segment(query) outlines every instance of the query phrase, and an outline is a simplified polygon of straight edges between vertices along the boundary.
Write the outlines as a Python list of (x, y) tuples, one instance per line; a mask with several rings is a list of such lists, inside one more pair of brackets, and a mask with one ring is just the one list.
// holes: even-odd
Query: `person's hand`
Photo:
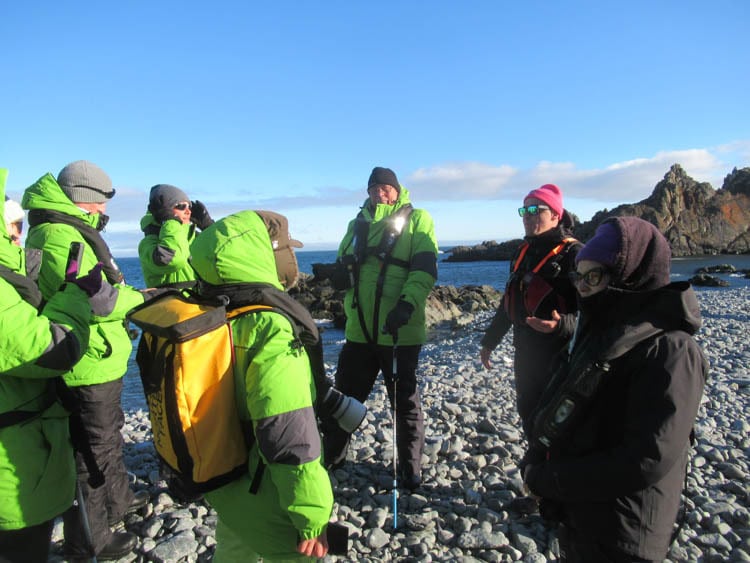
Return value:
[(553, 310), (551, 314), (552, 319), (548, 320), (535, 317), (527, 317), (526, 322), (531, 328), (539, 332), (549, 334), (555, 332), (558, 328), (560, 323), (561, 317), (557, 311)]
[(325, 556), (328, 551), (328, 543), (325, 529), (318, 537), (306, 540), (302, 540), (297, 547), (297, 552), (306, 556), (319, 558)]
[(191, 201), (191, 214), (190, 221), (196, 225), (201, 231), (204, 230), (214, 223), (214, 221), (211, 217), (205, 205), (199, 200)]
[(398, 330), (408, 322), (414, 310), (414, 306), (403, 300), (399, 300), (394, 308), (387, 315), (382, 331), (385, 334), (390, 334), (393, 338), (397, 337)]
[(493, 351), (483, 346), (480, 350), (480, 357), (482, 365), (488, 370), (492, 369), (492, 365), (490, 361), (490, 357), (492, 352)]
[(101, 290), (103, 282), (102, 276), (103, 262), (98, 262), (86, 275), (76, 278), (66, 273), (66, 281), (77, 286), (82, 290), (91, 298)]

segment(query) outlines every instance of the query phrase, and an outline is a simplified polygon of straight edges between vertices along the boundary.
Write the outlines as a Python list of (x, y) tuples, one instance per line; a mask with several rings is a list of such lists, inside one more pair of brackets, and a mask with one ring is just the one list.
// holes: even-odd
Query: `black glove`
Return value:
[(394, 308), (387, 315), (382, 331), (385, 334), (389, 334), (393, 337), (396, 337), (399, 329), (406, 324), (407, 324), (414, 310), (414, 306), (403, 300), (399, 300)]
[(77, 278), (66, 272), (66, 281), (77, 286), (82, 290), (91, 298), (101, 290), (103, 282), (102, 275), (103, 264), (99, 262), (84, 276)]
[(214, 223), (214, 221), (211, 217), (205, 205), (198, 200), (190, 202), (192, 206), (191, 211), (191, 222), (197, 226), (201, 231), (204, 230)]

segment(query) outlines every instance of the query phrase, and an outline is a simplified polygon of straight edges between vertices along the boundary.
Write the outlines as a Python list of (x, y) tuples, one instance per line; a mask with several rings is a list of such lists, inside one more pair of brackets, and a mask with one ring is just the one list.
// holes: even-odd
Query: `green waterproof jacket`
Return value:
[[(402, 345), (414, 345), (424, 343), (426, 337), (425, 320), (425, 308), (426, 300), (437, 279), (437, 245), (432, 217), (426, 210), (413, 209), (389, 256), (384, 258), (377, 255), (384, 249), (381, 244), (392, 228), (395, 219), (405, 212), (404, 207), (410, 204), (408, 190), (402, 186), (397, 202), (392, 205), (378, 204), (373, 211), (369, 199), (365, 201), (357, 218), (351, 221), (338, 249), (338, 260), (347, 263), (355, 259), (359, 269), (356, 286), (347, 291), (344, 302), (347, 321), (345, 335), (347, 340), (360, 343), (368, 343), (368, 337), (377, 344), (392, 346), (393, 341), (390, 335), (380, 333), (386, 317), (400, 299), (412, 305), (414, 309), (408, 323), (399, 330), (398, 343)], [(358, 229), (366, 234), (366, 246), (361, 240), (358, 245)], [(382, 274), (382, 290), (377, 289)]]
[[(125, 374), (132, 347), (124, 316), (130, 309), (144, 302), (143, 294), (129, 286), (119, 283), (114, 285), (118, 292), (117, 299), (112, 310), (107, 316), (92, 316), (89, 342), (84, 357), (63, 377), (69, 386), (78, 386), (104, 383), (115, 380)], [(29, 229), (26, 240), (26, 247), (41, 249), (43, 254), (38, 283), (44, 297), (49, 298), (62, 285), (70, 244), (77, 241), (85, 244), (80, 269), (82, 274), (88, 272), (98, 261), (94, 251), (74, 226), (58, 223), (42, 223)], [(29, 210), (39, 209), (56, 211), (81, 220), (92, 227), (96, 227), (100, 220), (99, 214), (90, 214), (74, 205), (63, 192), (51, 174), (46, 174), (25, 190), (22, 200), (22, 207)]]
[[(317, 537), (326, 527), (332, 512), (333, 496), (329, 477), (321, 462), (321, 445), (313, 406), (316, 396), (310, 364), (306, 352), (295, 338), (290, 321), (277, 312), (254, 312), (231, 320), (236, 358), (235, 375), (238, 408), (242, 419), (251, 423), (255, 439), (250, 451), (247, 473), (244, 477), (206, 495), (224, 525), (247, 542), (245, 547), (267, 558), (288, 560), (302, 558), (295, 550), (300, 540)], [(224, 218), (202, 232), (191, 246), (192, 264), (201, 278), (213, 286), (260, 283), (280, 289), (271, 242), (264, 223), (254, 211), (243, 211)], [(257, 493), (248, 492), (262, 462), (264, 468)], [(241, 551), (229, 554), (222, 547), (219, 535), (219, 547), (229, 559), (241, 561), (247, 559)]]
[(196, 237), (195, 227), (192, 223), (184, 224), (175, 219), (170, 219), (160, 224), (155, 220), (152, 214), (148, 211), (142, 218), (140, 222), (141, 229), (144, 233), (144, 238), (140, 241), (138, 249), (140, 262), (143, 275), (147, 287), (158, 287), (195, 281), (195, 273), (189, 262), (190, 254), (190, 245)]
[[(72, 504), (75, 487), (75, 469), (73, 452), (68, 430), (68, 414), (54, 398), (54, 378), (70, 368), (82, 355), (89, 332), (90, 305), (84, 292), (70, 283), (52, 295), (41, 312), (23, 300), (13, 286), (0, 276), (0, 422), (0, 495), (0, 530), (14, 530), (39, 524), (58, 516)], [(0, 264), (18, 274), (24, 274), (23, 255), (11, 242), (3, 222), (0, 228)], [(0, 215), (4, 206), (4, 184), (7, 171), (0, 169)], [(21, 412), (30, 413), (24, 422), (12, 424), (10, 419)]]

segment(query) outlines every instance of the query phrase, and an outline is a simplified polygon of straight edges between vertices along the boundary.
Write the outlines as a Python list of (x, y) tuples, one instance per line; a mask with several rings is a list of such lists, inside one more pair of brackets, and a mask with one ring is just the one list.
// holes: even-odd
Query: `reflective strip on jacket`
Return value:
[[(358, 300), (369, 335), (381, 345), (392, 346), (393, 341), (390, 335), (381, 334), (381, 329), (388, 314), (401, 298), (415, 307), (407, 324), (399, 330), (399, 344), (404, 345), (424, 344), (426, 338), (425, 319), (425, 307), (427, 298), (437, 279), (437, 243), (434, 231), (434, 223), (429, 213), (421, 209), (414, 209), (391, 253), (392, 258), (409, 264), (408, 268), (395, 264), (388, 264), (378, 316), (378, 328), (373, 326), (377, 282), (384, 261), (370, 253), (360, 266), (359, 275)], [(385, 231), (388, 218), (409, 203), (409, 191), (402, 186), (397, 202), (393, 205), (378, 204), (373, 213), (368, 199), (362, 208), (363, 216), (369, 223), (367, 248), (377, 248)], [(344, 304), (347, 319), (345, 333), (347, 340), (366, 344), (367, 339), (360, 323), (360, 317), (354, 305), (354, 288), (346, 291)], [(353, 240), (356, 218), (349, 223), (347, 231), (339, 247), (338, 257), (354, 254)]]

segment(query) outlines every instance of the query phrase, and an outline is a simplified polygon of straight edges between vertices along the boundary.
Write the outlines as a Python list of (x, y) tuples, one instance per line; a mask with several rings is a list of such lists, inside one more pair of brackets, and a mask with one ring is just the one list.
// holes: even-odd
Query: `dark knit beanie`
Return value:
[(670, 283), (671, 251), (668, 241), (654, 225), (647, 221), (636, 217), (618, 217), (609, 219), (599, 226), (593, 238), (581, 249), (576, 257), (576, 262), (587, 259), (599, 262), (607, 266), (612, 276), (612, 286), (633, 291), (648, 291), (664, 287)]
[(58, 174), (57, 183), (68, 198), (75, 203), (104, 203), (115, 195), (111, 180), (103, 170), (89, 161), (79, 160), (66, 165)]
[(368, 191), (371, 186), (383, 184), (392, 186), (400, 193), (401, 188), (395, 173), (391, 169), (382, 167), (374, 167), (368, 181)]
[(598, 227), (593, 238), (588, 241), (583, 248), (580, 249), (575, 259), (576, 263), (585, 260), (589, 260), (597, 262), (612, 270), (616, 266), (621, 247), (621, 236), (619, 231), (613, 223), (605, 222)]
[(149, 209), (152, 213), (160, 211), (171, 211), (179, 202), (190, 202), (189, 198), (185, 192), (175, 186), (167, 184), (159, 184), (151, 187), (149, 198)]

